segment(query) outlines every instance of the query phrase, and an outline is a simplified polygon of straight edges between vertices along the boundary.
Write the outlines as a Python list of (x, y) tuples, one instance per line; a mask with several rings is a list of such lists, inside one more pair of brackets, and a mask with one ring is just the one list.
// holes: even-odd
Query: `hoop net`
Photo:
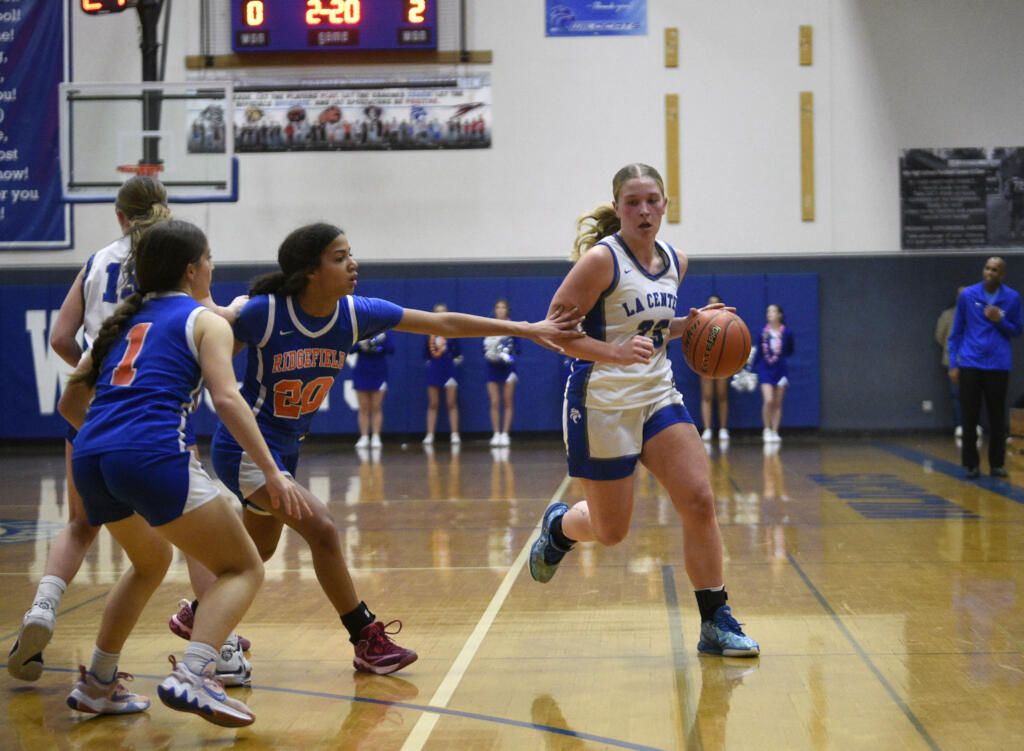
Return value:
[(152, 164), (141, 163), (132, 165), (120, 165), (115, 168), (120, 172), (152, 177), (156, 176), (163, 171), (163, 165), (157, 164)]

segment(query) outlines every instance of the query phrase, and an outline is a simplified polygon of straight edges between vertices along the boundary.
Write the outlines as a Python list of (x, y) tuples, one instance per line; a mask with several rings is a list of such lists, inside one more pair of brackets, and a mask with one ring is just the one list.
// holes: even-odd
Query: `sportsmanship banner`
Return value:
[[(357, 151), (459, 149), (489, 148), (491, 144), (491, 103), (489, 77), (474, 77), (416, 87), (403, 86), (285, 90), (234, 90), (234, 127), (236, 152)], [(188, 148), (190, 152), (197, 153), (223, 150), (222, 111), (216, 107), (197, 108), (190, 115)]]
[(50, 249), (70, 247), (70, 209), (62, 200), (58, 137), (58, 86), (65, 74), (65, 21), (68, 4), (49, 0), (4, 0), (0, 5), (0, 249)]
[(570, 36), (621, 35), (647, 35), (646, 0), (610, 0), (603, 2), (591, 0), (546, 0), (546, 35), (550, 37)]
[(966, 147), (945, 149), (925, 148), (908, 149), (901, 152), (900, 163), (902, 246), (904, 250), (921, 250), (996, 247), (1024, 247), (1024, 147)]

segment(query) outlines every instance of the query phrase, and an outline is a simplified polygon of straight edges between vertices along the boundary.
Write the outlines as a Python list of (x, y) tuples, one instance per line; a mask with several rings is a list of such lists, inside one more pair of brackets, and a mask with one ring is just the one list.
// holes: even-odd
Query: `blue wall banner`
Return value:
[(550, 37), (567, 36), (623, 35), (647, 35), (647, 23), (646, 0), (546, 0), (546, 35)]
[[(50, 331), (67, 291), (67, 284), (0, 284), (0, 375), (0, 392), (7, 396), (0, 418), (0, 439), (61, 438), (67, 428), (55, 407), (71, 369), (49, 346)], [(782, 305), (795, 336), (795, 352), (789, 363), (791, 384), (786, 395), (783, 427), (817, 427), (820, 423), (818, 276), (803, 274), (688, 275), (680, 289), (678, 313), (684, 316), (691, 305), (700, 306), (713, 291), (738, 310), (756, 339), (764, 322), (764, 310), (769, 301)], [(510, 300), (514, 320), (542, 319), (562, 279), (554, 276), (514, 276), (506, 278), (414, 278), (360, 279), (360, 295), (397, 301), (404, 307), (428, 310), (442, 300), (453, 310), (491, 317), (497, 298)], [(560, 432), (561, 406), (566, 374), (566, 358), (525, 339), (516, 361), (519, 380), (512, 431)], [(392, 331), (395, 353), (388, 358), (388, 387), (384, 407), (384, 434), (423, 433), (427, 406), (425, 336)], [(461, 339), (464, 360), (457, 373), (462, 433), (490, 432), (483, 339)], [(357, 400), (352, 381), (354, 358), (350, 355), (312, 426), (313, 434), (357, 434)], [(676, 383), (692, 415), (700, 418), (700, 378), (685, 365), (678, 338), (667, 345)], [(730, 394), (730, 428), (760, 428), (760, 391)], [(210, 435), (217, 423), (206, 393), (194, 416), (197, 435)], [(214, 282), (213, 299), (224, 302), (247, 290), (246, 282)], [(438, 414), (438, 432), (447, 432), (447, 411)], [(247, 356), (236, 357), (236, 374), (241, 378)]]
[(65, 25), (69, 4), (50, 0), (6, 0), (0, 4), (0, 249), (54, 249), (70, 247), (70, 207), (63, 202), (59, 164), (58, 84), (64, 79), (67, 69)]

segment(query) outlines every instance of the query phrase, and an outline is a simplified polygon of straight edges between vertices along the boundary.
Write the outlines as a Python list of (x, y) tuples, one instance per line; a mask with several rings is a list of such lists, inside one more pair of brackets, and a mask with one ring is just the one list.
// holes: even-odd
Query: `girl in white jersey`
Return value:
[(530, 549), (530, 574), (539, 582), (549, 582), (562, 558), (577, 541), (594, 541), (608, 546), (620, 543), (628, 533), (634, 502), (634, 470), (639, 459), (667, 490), (682, 521), (686, 570), (695, 591), (702, 622), (698, 651), (729, 656), (758, 656), (759, 644), (744, 634), (730, 612), (723, 582), (722, 542), (716, 516), (707, 460), (700, 437), (674, 383), (666, 351), (666, 341), (681, 336), (689, 319), (675, 316), (677, 291), (688, 261), (656, 238), (667, 203), (663, 181), (654, 168), (639, 163), (622, 168), (613, 179), (613, 202), (580, 217), (574, 257), (578, 260), (551, 300), (552, 309), (577, 307), (584, 316), (585, 338), (566, 343), (565, 350), (575, 358), (565, 392), (563, 423), (570, 475), (579, 478), (586, 497), (571, 508), (560, 502), (551, 505), (543, 516), (541, 534)]

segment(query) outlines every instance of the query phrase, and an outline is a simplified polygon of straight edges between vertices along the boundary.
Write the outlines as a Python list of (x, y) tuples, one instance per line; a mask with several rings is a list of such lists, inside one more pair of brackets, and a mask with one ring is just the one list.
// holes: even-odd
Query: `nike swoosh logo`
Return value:
[(626, 274), (631, 273), (632, 269), (631, 268), (627, 268), (626, 270), (625, 268), (623, 273)]
[(286, 331), (279, 331), (279, 335), (282, 336), (288, 335), (294, 333), (294, 330), (288, 330)]

